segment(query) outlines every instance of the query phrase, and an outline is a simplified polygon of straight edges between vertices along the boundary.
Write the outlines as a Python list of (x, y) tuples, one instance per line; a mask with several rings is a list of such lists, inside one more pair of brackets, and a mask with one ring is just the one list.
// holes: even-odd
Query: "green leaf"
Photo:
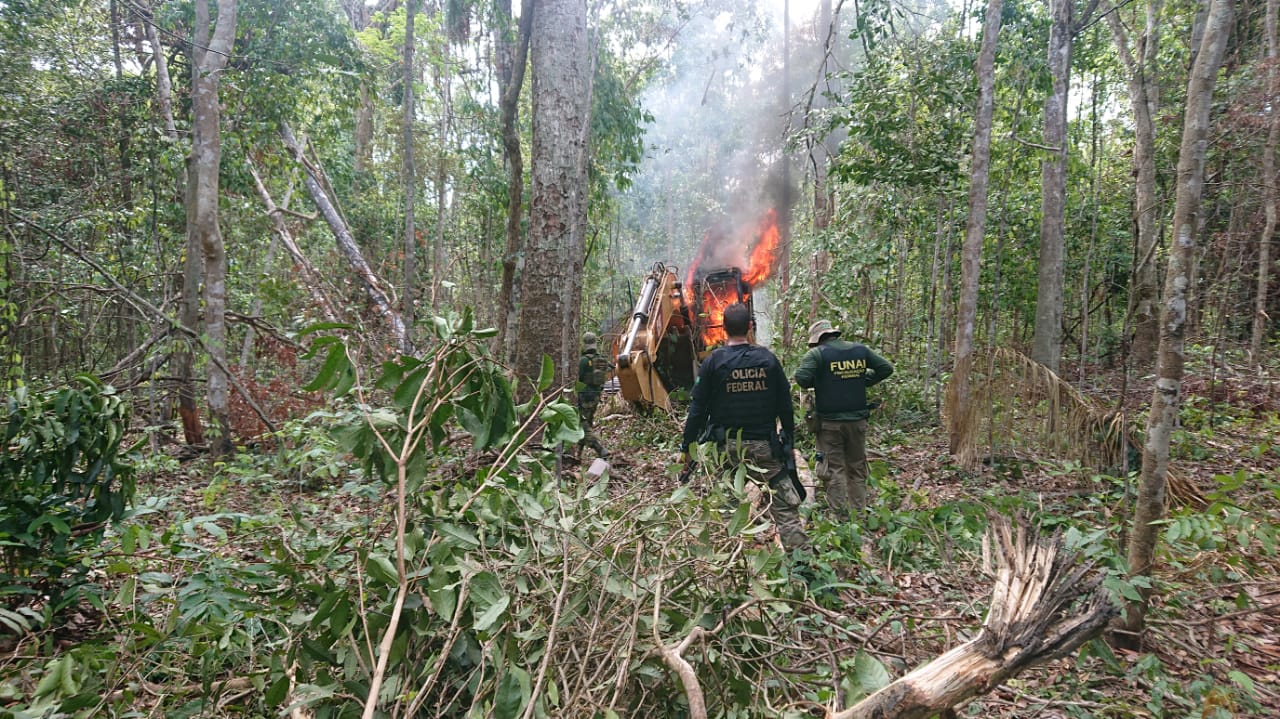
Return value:
[(60, 658), (55, 658), (46, 665), (44, 674), (36, 687), (35, 692), (35, 697), (45, 697), (55, 692), (59, 688), (61, 680), (61, 664), (66, 661), (70, 661), (69, 657), (62, 657)]
[(490, 572), (481, 572), (472, 577), (470, 583), (470, 599), (473, 609), (473, 628), (477, 631), (487, 631), (501, 620), (510, 602), (510, 598), (503, 588), (498, 577)]
[(888, 685), (892, 680), (887, 670), (881, 662), (865, 652), (859, 651), (855, 658), (854, 669), (854, 679), (859, 689), (868, 695)]
[(732, 517), (728, 525), (727, 530), (729, 536), (735, 536), (739, 534), (748, 523), (750, 519), (750, 505), (744, 502), (739, 504)]
[(457, 541), (449, 542), (456, 546), (460, 545), (465, 548), (471, 548), (479, 546), (480, 542), (476, 534), (472, 530), (449, 523), (442, 523), (437, 527), (437, 531), (448, 538)]
[(545, 392), (551, 385), (554, 380), (555, 370), (554, 364), (549, 356), (544, 354), (542, 357), (541, 371), (537, 380), (537, 393)]
[(1251, 694), (1255, 692), (1254, 680), (1247, 674), (1238, 670), (1233, 670), (1228, 672), (1228, 678), (1234, 683), (1239, 686), (1247, 692)]
[(390, 586), (394, 586), (398, 584), (399, 577), (395, 566), (388, 556), (378, 553), (370, 553), (367, 565), (368, 576), (373, 579)]
[(330, 347), (325, 360), (315, 378), (310, 382), (302, 386), (303, 391), (318, 391), (333, 385), (339, 372), (350, 364), (345, 352), (345, 347), (339, 343)]
[(564, 402), (552, 402), (545, 406), (540, 415), (540, 419), (547, 424), (544, 430), (544, 442), (551, 444), (558, 442), (575, 443), (586, 435), (581, 427), (576, 408)]
[(279, 677), (273, 681), (264, 694), (264, 700), (269, 707), (277, 707), (286, 697), (290, 683), (287, 675), (282, 673)]
[(1141, 595), (1135, 587), (1134, 583), (1118, 577), (1107, 577), (1102, 583), (1104, 587), (1125, 599), (1131, 601), (1138, 602), (1142, 601)]
[(530, 697), (530, 678), (527, 672), (518, 666), (512, 666), (507, 669), (496, 691), (493, 717), (497, 719), (512, 719), (520, 715)]

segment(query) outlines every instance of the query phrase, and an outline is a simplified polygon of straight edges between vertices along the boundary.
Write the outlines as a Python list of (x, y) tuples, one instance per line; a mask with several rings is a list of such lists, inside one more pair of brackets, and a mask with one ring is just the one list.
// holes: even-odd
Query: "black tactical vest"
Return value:
[(846, 349), (836, 349), (828, 345), (819, 346), (820, 362), (815, 384), (816, 411), (820, 414), (832, 414), (862, 411), (866, 409), (866, 390), (865, 377), (867, 369), (868, 350), (864, 345), (856, 344)]
[(741, 430), (743, 439), (770, 439), (774, 436), (777, 412), (775, 405), (777, 374), (770, 378), (768, 370), (776, 360), (765, 348), (747, 344), (743, 350), (733, 347), (717, 350), (721, 364), (715, 368), (714, 380), (717, 384), (710, 415), (710, 426), (723, 427), (730, 436)]

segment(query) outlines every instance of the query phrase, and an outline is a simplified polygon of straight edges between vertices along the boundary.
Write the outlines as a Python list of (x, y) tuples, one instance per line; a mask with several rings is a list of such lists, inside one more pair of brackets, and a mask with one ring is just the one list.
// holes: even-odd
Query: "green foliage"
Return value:
[[(78, 378), (78, 386), (42, 393), (19, 387), (5, 401), (4, 427), (0, 442), (0, 538), (0, 610), (33, 601), (42, 594), (50, 596), (49, 616), (78, 599), (88, 567), (81, 563), (81, 555), (101, 542), (107, 521), (120, 520), (135, 491), (133, 467), (125, 457), (120, 444), (128, 424), (129, 408), (112, 388), (85, 374)], [(22, 621), (4, 613), (0, 619), (11, 630), (26, 629)]]

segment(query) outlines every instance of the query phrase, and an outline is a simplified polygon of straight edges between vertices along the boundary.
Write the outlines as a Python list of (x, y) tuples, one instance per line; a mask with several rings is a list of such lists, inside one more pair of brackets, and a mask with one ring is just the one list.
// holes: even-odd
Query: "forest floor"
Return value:
[[(1280, 717), (1280, 505), (1280, 387), (1241, 375), (1230, 381), (1205, 382), (1189, 376), (1182, 428), (1175, 435), (1174, 464), (1197, 490), (1191, 500), (1174, 499), (1159, 553), (1152, 602), (1142, 652), (1126, 652), (1097, 639), (1077, 655), (1034, 667), (958, 710), (970, 717)], [(880, 660), (894, 679), (972, 637), (981, 626), (991, 590), (978, 549), (989, 511), (1029, 513), (1045, 526), (1074, 535), (1101, 569), (1118, 578), (1134, 492), (1131, 482), (1081, 472), (1079, 466), (1012, 451), (968, 472), (953, 464), (941, 429), (889, 427), (877, 418), (869, 438), (874, 495), (866, 526), (854, 529), (863, 542), (861, 555), (824, 551), (821, 538), (834, 536), (832, 527), (805, 511), (814, 526), (815, 551), (830, 570), (836, 595), (810, 606), (865, 638), (860, 648)], [(155, 464), (139, 482), (140, 517), (158, 535), (195, 522), (209, 531), (189, 534), (232, 562), (280, 528), (250, 525), (229, 543), (206, 518), (238, 513), (248, 517), (289, 516), (301, 526), (360, 515), (377, 516), (387, 494), (317, 491), (317, 480), (293, 481), (231, 474), (203, 459)], [(681, 422), (668, 416), (638, 418), (617, 398), (608, 398), (597, 418), (597, 433), (610, 450), (610, 486), (667, 496), (677, 487), (675, 451)], [(113, 631), (111, 618), (90, 611), (58, 632), (57, 646), (68, 648)], [(585, 449), (582, 463), (566, 462), (566, 476), (574, 476), (594, 455)], [(15, 658), (31, 646), (0, 641), (4, 653)], [(1141, 408), (1147, 399), (1134, 389), (1125, 404)], [(0, 669), (27, 670), (0, 659)], [(344, 460), (317, 456), (316, 465)]]
[[(1212, 717), (1280, 717), (1280, 559), (1275, 548), (1280, 525), (1280, 387), (1263, 379), (1239, 376), (1213, 382), (1188, 377), (1184, 428), (1175, 434), (1174, 466), (1195, 488), (1191, 503), (1173, 498), (1154, 579), (1155, 589), (1141, 652), (1124, 651), (1097, 639), (1078, 656), (1035, 667), (971, 703), (961, 714), (980, 717), (1177, 716)], [(957, 539), (971, 530), (974, 517), (956, 506), (1015, 507), (1035, 513), (1041, 522), (1086, 532), (1092, 525), (1112, 548), (1112, 564), (1120, 565), (1135, 487), (1128, 483), (1088, 475), (1067, 463), (1040, 460), (1027, 451), (989, 461), (977, 472), (965, 472), (951, 463), (944, 430), (925, 428), (904, 432), (874, 424), (868, 442), (875, 495), (860, 560), (834, 564), (841, 581), (837, 605), (869, 638), (865, 649), (885, 662), (895, 678), (973, 636), (981, 626), (991, 587), (972, 544)], [(653, 482), (667, 492), (676, 484), (669, 467), (674, 457), (631, 445), (631, 416), (616, 398), (602, 407), (596, 430), (611, 453), (612, 473), (623, 482)], [(1150, 389), (1134, 390), (1125, 405), (1144, 407)], [(673, 434), (678, 437), (679, 423), (670, 419)]]

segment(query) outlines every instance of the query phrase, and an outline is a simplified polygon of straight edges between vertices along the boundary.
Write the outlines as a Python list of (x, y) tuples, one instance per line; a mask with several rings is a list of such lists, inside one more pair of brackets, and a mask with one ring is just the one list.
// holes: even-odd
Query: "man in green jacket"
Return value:
[(814, 389), (818, 428), (816, 434), (818, 452), (822, 455), (818, 468), (829, 507), (841, 521), (853, 518), (865, 509), (867, 498), (868, 466), (864, 449), (870, 409), (865, 390), (889, 377), (894, 371), (892, 364), (863, 345), (839, 339), (841, 333), (828, 320), (819, 320), (810, 325), (808, 343), (811, 348), (802, 359), (794, 379), (801, 388)]
[(585, 332), (582, 338), (582, 350), (578, 370), (578, 388), (576, 393), (577, 407), (581, 426), (585, 435), (579, 442), (579, 447), (584, 445), (593, 449), (601, 459), (608, 458), (609, 454), (594, 433), (594, 418), (599, 405), (604, 386), (613, 367), (606, 356), (599, 353), (597, 335), (592, 332)]

